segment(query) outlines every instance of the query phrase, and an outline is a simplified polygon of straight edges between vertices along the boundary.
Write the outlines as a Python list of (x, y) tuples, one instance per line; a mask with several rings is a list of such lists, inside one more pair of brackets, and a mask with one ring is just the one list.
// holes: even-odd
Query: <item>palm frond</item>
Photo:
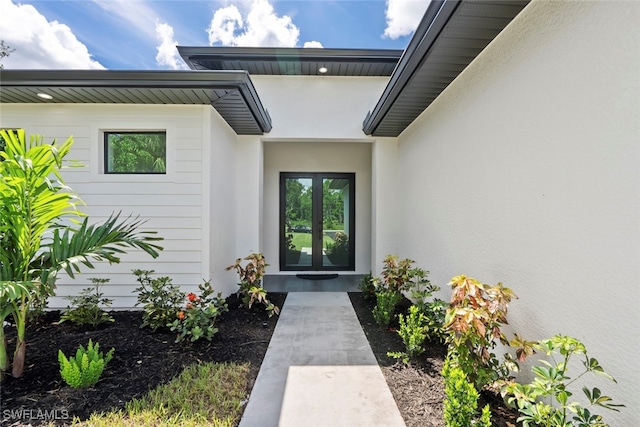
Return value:
[(52, 268), (56, 271), (64, 270), (72, 279), (75, 273), (80, 272), (81, 265), (93, 268), (92, 260), (101, 261), (105, 260), (111, 263), (119, 263), (120, 259), (117, 254), (125, 253), (125, 248), (139, 248), (155, 258), (163, 248), (150, 242), (164, 240), (160, 237), (154, 236), (157, 232), (149, 231), (138, 231), (138, 227), (147, 222), (135, 217), (129, 217), (119, 222), (120, 213), (110, 216), (104, 223), (89, 225), (86, 217), (79, 228), (73, 231), (69, 228), (62, 230), (54, 230), (52, 242), (46, 245), (49, 250)]

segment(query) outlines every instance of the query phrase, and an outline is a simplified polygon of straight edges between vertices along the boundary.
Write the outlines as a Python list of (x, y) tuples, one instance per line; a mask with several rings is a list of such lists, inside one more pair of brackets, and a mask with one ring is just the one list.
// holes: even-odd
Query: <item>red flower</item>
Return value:
[(188, 300), (192, 302), (196, 300), (197, 298), (197, 296), (193, 293), (189, 293), (187, 296)]
[(178, 314), (178, 318), (181, 320), (183, 320), (185, 316), (185, 313), (182, 311), (181, 310)]

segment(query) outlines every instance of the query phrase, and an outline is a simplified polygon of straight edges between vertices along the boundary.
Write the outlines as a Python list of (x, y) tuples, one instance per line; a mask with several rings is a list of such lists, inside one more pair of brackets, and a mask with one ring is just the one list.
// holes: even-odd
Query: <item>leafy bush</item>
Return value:
[(90, 339), (86, 351), (82, 345), (78, 349), (75, 356), (68, 359), (60, 349), (58, 355), (61, 376), (68, 385), (74, 388), (87, 388), (97, 383), (106, 365), (111, 360), (115, 350), (112, 348), (104, 357), (102, 352), (99, 352), (99, 343), (94, 344)]
[(488, 404), (482, 410), (481, 416), (477, 420), (477, 410), (479, 394), (472, 382), (468, 381), (467, 377), (464, 372), (447, 358), (444, 364), (442, 374), (444, 378), (445, 386), (444, 413), (445, 426), (450, 427), (468, 427), (472, 426), (485, 427), (491, 427), (491, 414)]
[(398, 333), (402, 339), (407, 352), (390, 352), (386, 354), (397, 359), (402, 359), (404, 364), (408, 364), (410, 359), (422, 354), (425, 350), (424, 345), (425, 339), (427, 338), (426, 325), (427, 320), (425, 316), (416, 305), (412, 305), (409, 309), (409, 313), (406, 317), (401, 314), (399, 316), (399, 328)]
[[(534, 347), (550, 356), (552, 361), (540, 360), (540, 365), (531, 368), (536, 378), (529, 384), (519, 384), (512, 381), (503, 383), (502, 393), (507, 396), (506, 400), (508, 404), (517, 407), (522, 416), (517, 419), (526, 427), (532, 424), (550, 427), (584, 426), (593, 426), (604, 427), (609, 425), (602, 421), (602, 416), (591, 414), (588, 408), (596, 406), (616, 411), (624, 405), (610, 403), (612, 399), (608, 396), (602, 395), (600, 389), (583, 387), (583, 391), (589, 404), (583, 406), (580, 402), (568, 400), (572, 395), (569, 386), (587, 373), (592, 373), (603, 376), (612, 381), (617, 382), (614, 378), (605, 372), (597, 360), (588, 356), (585, 346), (577, 339), (566, 336), (557, 335), (552, 338), (540, 341)], [(574, 355), (585, 355), (582, 364), (584, 368), (574, 379), (568, 376), (569, 362)], [(555, 362), (554, 355), (560, 353), (560, 362)]]
[(427, 277), (430, 272), (417, 268), (412, 268), (409, 275), (411, 279), (408, 285), (408, 289), (411, 299), (414, 303), (424, 315), (425, 319), (425, 327), (428, 339), (441, 342), (445, 341), (446, 335), (444, 328), (445, 316), (448, 305), (445, 301), (435, 298), (431, 299), (434, 293), (440, 290), (439, 286), (431, 284)]
[(91, 278), (90, 281), (94, 284), (94, 288), (86, 288), (81, 291), (78, 296), (72, 297), (68, 297), (71, 303), (61, 317), (60, 322), (70, 321), (78, 325), (90, 325), (95, 328), (98, 324), (115, 321), (108, 313), (101, 309), (100, 305), (105, 306), (111, 306), (112, 300), (104, 297), (104, 294), (100, 290), (101, 285), (109, 282), (109, 279)]
[(178, 312), (177, 317), (170, 326), (170, 330), (178, 332), (176, 342), (182, 341), (188, 337), (191, 343), (205, 337), (209, 342), (218, 330), (215, 326), (215, 322), (220, 315), (229, 310), (225, 300), (219, 292), (217, 296), (213, 296), (214, 291), (209, 281), (199, 285), (201, 293), (199, 297), (193, 293), (187, 294), (187, 303), (184, 309)]
[(402, 300), (403, 292), (420, 286), (424, 281), (428, 282), (425, 276), (429, 273), (419, 268), (412, 268), (412, 265), (415, 261), (408, 259), (399, 260), (397, 255), (389, 255), (383, 260), (384, 266), (380, 277), (373, 277), (373, 283), (377, 302), (373, 312), (374, 317), (377, 323), (382, 326), (388, 326), (393, 317), (396, 305)]
[(265, 269), (267, 265), (264, 256), (260, 253), (252, 253), (243, 259), (249, 262), (243, 267), (242, 264), (242, 259), (239, 257), (233, 265), (226, 267), (226, 271), (235, 269), (239, 276), (240, 280), (238, 294), (241, 297), (243, 306), (251, 308), (254, 303), (258, 302), (265, 306), (266, 310), (270, 318), (274, 314), (279, 314), (280, 309), (267, 299), (267, 292), (262, 286), (262, 279), (265, 273)]
[[(136, 218), (119, 221), (119, 214), (114, 214), (101, 224), (90, 224), (86, 215), (77, 209), (80, 201), (75, 193), (65, 184), (60, 171), (73, 144), (72, 136), (61, 144), (45, 144), (42, 137), (33, 135), (28, 142), (23, 129), (13, 130), (0, 129), (0, 136), (6, 144), (0, 156), (0, 206), (0, 285), (0, 324), (11, 314), (16, 326), (15, 350), (13, 358), (12, 375), (16, 378), (23, 376), (26, 353), (26, 324), (31, 304), (35, 299), (42, 308), (48, 296), (53, 295), (56, 275), (60, 271), (64, 271), (71, 277), (81, 270), (81, 266), (93, 269), (93, 260), (120, 262), (119, 254), (124, 253), (126, 248), (139, 248), (155, 258), (162, 248), (151, 242), (162, 239), (153, 236), (154, 232), (136, 230), (145, 222)], [(4, 329), (0, 327), (0, 381), (9, 365)]]
[(376, 305), (373, 310), (373, 317), (378, 325), (388, 327), (394, 315), (396, 306), (402, 298), (402, 296), (399, 292), (386, 290), (376, 292)]
[(348, 258), (349, 252), (349, 238), (347, 234), (341, 231), (339, 231), (335, 234), (333, 243), (327, 243), (326, 254), (330, 261), (335, 265), (347, 265), (349, 260)]
[(412, 269), (411, 266), (415, 261), (408, 259), (398, 260), (398, 255), (389, 255), (383, 260), (384, 266), (381, 274), (382, 278), (374, 278), (376, 289), (385, 289), (390, 291), (401, 292), (410, 289), (411, 285), (416, 273), (416, 269)]
[(453, 288), (450, 308), (447, 310), (444, 327), (447, 334), (447, 340), (455, 356), (455, 360), (458, 366), (475, 385), (479, 389), (501, 378), (506, 377), (509, 371), (505, 365), (500, 363), (495, 354), (491, 352), (498, 340), (506, 345), (510, 344), (500, 329), (503, 324), (507, 324), (507, 311), (509, 302), (516, 297), (512, 290), (499, 283), (495, 286), (491, 287), (466, 276), (457, 276), (452, 279), (450, 284)]
[(141, 286), (133, 291), (138, 294), (136, 306), (142, 305), (143, 309), (142, 317), (143, 321), (141, 327), (149, 327), (154, 331), (160, 328), (164, 328), (173, 323), (181, 309), (185, 296), (178, 286), (172, 284), (170, 277), (151, 278), (149, 275), (155, 272), (152, 270), (143, 270), (135, 269), (133, 272)]
[(430, 340), (442, 343), (446, 341), (447, 334), (444, 329), (445, 318), (447, 309), (450, 305), (444, 301), (434, 297), (433, 301), (429, 301), (423, 305), (422, 311), (425, 315), (426, 322), (425, 327), (427, 338)]
[(364, 299), (369, 300), (375, 297), (375, 293), (376, 287), (375, 289), (374, 279), (371, 273), (370, 273), (363, 276), (358, 285), (358, 287), (362, 293)]

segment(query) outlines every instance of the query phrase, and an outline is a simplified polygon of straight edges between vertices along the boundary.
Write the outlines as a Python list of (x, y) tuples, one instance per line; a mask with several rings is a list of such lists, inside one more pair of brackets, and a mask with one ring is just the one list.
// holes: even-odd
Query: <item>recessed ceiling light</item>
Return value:
[(323, 67), (325, 66), (321, 67), (318, 70), (319, 73), (324, 74), (328, 72), (328, 71), (327, 67)]
[(54, 98), (50, 95), (45, 93), (38, 93), (37, 96), (43, 99), (50, 100)]

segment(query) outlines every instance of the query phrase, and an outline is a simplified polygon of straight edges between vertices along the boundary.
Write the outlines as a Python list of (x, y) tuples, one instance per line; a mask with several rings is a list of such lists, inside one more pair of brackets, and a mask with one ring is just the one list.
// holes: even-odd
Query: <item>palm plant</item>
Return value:
[[(44, 143), (42, 137), (33, 136), (27, 144), (24, 130), (10, 131), (0, 129), (0, 136), (6, 144), (4, 151), (0, 151), (0, 199), (2, 203), (0, 214), (0, 326), (9, 315), (13, 317), (17, 330), (17, 338), (12, 367), (12, 376), (19, 377), (23, 374), (26, 346), (25, 335), (26, 321), (31, 300), (35, 297), (46, 298), (54, 293), (56, 274), (63, 270), (72, 278), (82, 265), (93, 269), (92, 260), (105, 260), (114, 264), (120, 261), (118, 255), (125, 252), (124, 248), (139, 248), (155, 258), (163, 248), (151, 242), (163, 239), (153, 236), (154, 232), (137, 230), (144, 221), (130, 217), (120, 221), (119, 214), (112, 214), (103, 224), (89, 224), (88, 219), (76, 206), (81, 201), (64, 182), (60, 172), (64, 158), (70, 151), (74, 139), (70, 136), (62, 145)], [(9, 365), (4, 328), (0, 327), (0, 378), (8, 369)]]

